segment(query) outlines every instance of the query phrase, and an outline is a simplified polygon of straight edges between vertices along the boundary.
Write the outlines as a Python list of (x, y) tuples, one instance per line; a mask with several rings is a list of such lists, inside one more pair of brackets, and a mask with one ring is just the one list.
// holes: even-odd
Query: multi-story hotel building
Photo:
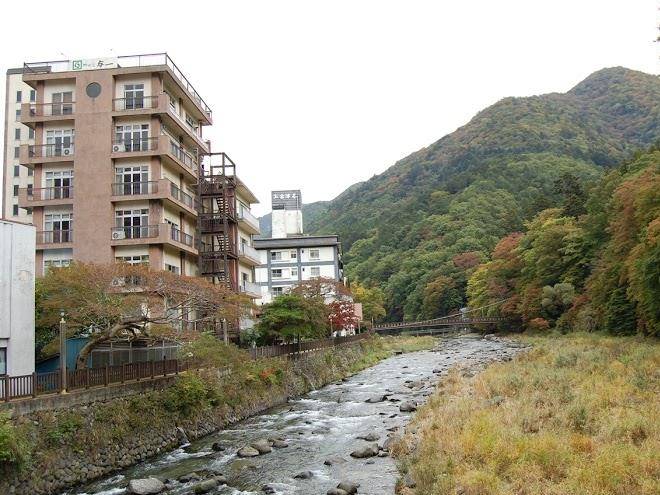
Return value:
[[(250, 212), (250, 205), (258, 200), (236, 176), (235, 169), (213, 167), (214, 160), (228, 160), (225, 154), (210, 154), (210, 143), (205, 139), (203, 129), (212, 124), (212, 111), (167, 53), (105, 59), (28, 63), (19, 71), (12, 70), (7, 80), (7, 106), (5, 127), (4, 214), (11, 219), (33, 222), (37, 229), (36, 272), (39, 276), (50, 266), (64, 266), (73, 260), (100, 263), (114, 262), (147, 263), (153, 268), (167, 270), (178, 274), (207, 276), (258, 297), (254, 287), (254, 267), (260, 262), (252, 247), (252, 235), (259, 233), (258, 222)], [(20, 139), (13, 140), (15, 129), (22, 129)]]
[(270, 303), (274, 297), (286, 292), (302, 282), (317, 278), (322, 278), (338, 281), (343, 281), (343, 267), (341, 257), (341, 245), (338, 235), (309, 236), (303, 234), (302, 202), (300, 189), (271, 192), (272, 210), (272, 237), (254, 239), (254, 245), (260, 255), (260, 264), (256, 269), (256, 279), (260, 286), (262, 296), (256, 301), (260, 304)]

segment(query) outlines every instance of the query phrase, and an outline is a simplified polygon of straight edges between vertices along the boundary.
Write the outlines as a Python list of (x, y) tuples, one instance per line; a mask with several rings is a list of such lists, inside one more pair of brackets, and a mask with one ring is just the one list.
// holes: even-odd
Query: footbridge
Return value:
[(380, 334), (393, 334), (405, 332), (409, 332), (419, 334), (426, 334), (447, 333), (457, 331), (465, 330), (474, 325), (494, 325), (508, 320), (508, 318), (502, 316), (488, 315), (492, 310), (493, 306), (500, 305), (506, 300), (502, 300), (479, 308), (463, 308), (460, 312), (442, 317), (433, 319), (408, 322), (409, 321), (377, 324), (373, 326), (373, 331)]

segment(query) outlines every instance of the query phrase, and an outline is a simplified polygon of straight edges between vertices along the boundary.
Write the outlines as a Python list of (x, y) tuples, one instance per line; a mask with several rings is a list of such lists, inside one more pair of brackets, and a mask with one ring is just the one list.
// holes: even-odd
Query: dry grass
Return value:
[(529, 339), (536, 348), (511, 362), (493, 365), (473, 379), (463, 378), (458, 371), (452, 372), (426, 406), (419, 411), (405, 438), (396, 447), (403, 472), (408, 471), (417, 484), (415, 490), (401, 489), (401, 493), (468, 495), (578, 495), (656, 495), (660, 493), (660, 346), (657, 341), (634, 338), (613, 338), (589, 334)]

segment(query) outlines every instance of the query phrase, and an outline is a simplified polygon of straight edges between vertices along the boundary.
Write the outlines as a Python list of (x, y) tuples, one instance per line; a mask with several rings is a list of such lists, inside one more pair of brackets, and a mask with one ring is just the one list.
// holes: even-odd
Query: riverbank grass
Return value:
[(408, 473), (408, 486), (413, 479), (416, 488), (399, 488), (401, 494), (432, 495), (557, 495), (570, 494), (591, 495), (660, 494), (660, 386), (658, 371), (660, 367), (660, 345), (656, 340), (636, 338), (615, 338), (592, 334), (526, 338), (535, 348), (510, 362), (492, 365), (474, 378), (465, 377), (456, 369), (441, 384), (426, 406), (419, 410), (405, 437), (396, 447), (401, 470)]
[(435, 337), (425, 336), (418, 337), (412, 336), (399, 335), (397, 336), (375, 336), (369, 340), (370, 344), (366, 351), (359, 360), (353, 363), (351, 367), (351, 372), (354, 373), (374, 365), (380, 361), (389, 357), (398, 351), (405, 352), (413, 352), (431, 349), (435, 347), (438, 341)]

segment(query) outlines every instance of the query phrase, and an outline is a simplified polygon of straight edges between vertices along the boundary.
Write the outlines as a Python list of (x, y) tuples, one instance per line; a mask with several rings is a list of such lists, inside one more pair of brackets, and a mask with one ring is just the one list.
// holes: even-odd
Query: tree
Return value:
[(587, 195), (580, 181), (579, 177), (571, 173), (564, 173), (554, 181), (554, 193), (563, 197), (563, 214), (576, 218), (587, 212), (585, 206), (587, 199)]
[(429, 282), (424, 289), (423, 308), (423, 314), (428, 318), (444, 316), (457, 311), (461, 306), (463, 302), (463, 297), (452, 278), (441, 275)]
[(359, 320), (355, 313), (355, 307), (353, 302), (346, 300), (338, 300), (329, 304), (329, 316), (328, 314), (331, 330), (353, 330), (357, 327)]
[(319, 298), (328, 303), (331, 299), (337, 299), (351, 296), (351, 292), (343, 283), (330, 278), (322, 277), (316, 277), (311, 279), (301, 282), (292, 288), (290, 292), (292, 294), (298, 295), (306, 299)]
[(557, 319), (563, 314), (565, 310), (569, 308), (575, 299), (575, 289), (573, 285), (569, 283), (559, 283), (552, 286), (545, 286), (542, 290), (542, 294), (541, 305), (548, 317), (552, 319)]
[(271, 343), (280, 340), (287, 342), (309, 338), (327, 336), (328, 322), (328, 309), (319, 297), (305, 298), (297, 294), (285, 294), (277, 297), (271, 303), (264, 305), (259, 321), (255, 327), (262, 337), (262, 341)]
[(50, 269), (40, 283), (41, 293), (37, 310), (38, 326), (55, 327), (60, 317), (60, 312), (64, 311), (70, 333), (76, 335), (89, 336), (89, 341), (79, 353), (77, 367), (85, 366), (89, 353), (100, 343), (119, 337), (129, 338), (180, 337), (192, 329), (213, 329), (222, 320), (235, 321), (249, 308), (249, 300), (221, 285), (216, 285), (203, 278), (178, 276), (166, 271), (149, 270), (148, 266), (121, 264), (97, 264), (76, 262), (67, 267)]
[(351, 289), (353, 293), (354, 301), (362, 304), (363, 317), (365, 321), (372, 322), (370, 321), (378, 322), (385, 316), (386, 312), (384, 306), (385, 296), (382, 290), (377, 287), (367, 287), (356, 282), (352, 284)]

